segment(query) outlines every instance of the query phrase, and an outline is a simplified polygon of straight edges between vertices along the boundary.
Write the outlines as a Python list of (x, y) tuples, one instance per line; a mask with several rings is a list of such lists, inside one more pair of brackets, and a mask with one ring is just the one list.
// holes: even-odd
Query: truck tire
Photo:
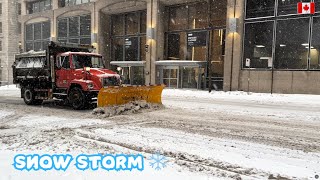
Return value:
[(68, 98), (68, 99), (70, 103), (73, 108), (73, 109), (77, 110), (81, 110), (85, 108), (86, 107), (86, 103), (87, 103), (86, 97), (83, 91), (82, 90), (82, 89), (75, 87), (76, 88), (72, 88), (69, 93)]
[(35, 94), (33, 90), (29, 88), (25, 88), (23, 92), (23, 96), (24, 102), (28, 105), (38, 105), (42, 104), (43, 100), (39, 100), (35, 99)]

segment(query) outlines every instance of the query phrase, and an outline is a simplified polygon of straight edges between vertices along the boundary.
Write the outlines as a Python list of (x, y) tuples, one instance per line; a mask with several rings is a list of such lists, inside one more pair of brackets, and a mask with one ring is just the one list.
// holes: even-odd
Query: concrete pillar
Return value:
[(52, 7), (53, 13), (53, 17), (54, 18), (50, 19), (51, 25), (50, 24), (51, 30), (51, 40), (53, 41), (57, 41), (57, 35), (58, 37), (57, 30), (57, 17), (54, 12), (56, 11), (53, 11), (59, 8), (59, 3), (58, 1), (60, 0), (52, 0)]
[(111, 28), (109, 28), (111, 23), (111, 16), (103, 13), (100, 11), (98, 18), (99, 18), (99, 23), (97, 35), (98, 37), (98, 45), (99, 53), (102, 54), (105, 59), (105, 60), (107, 67), (107, 68), (111, 68), (110, 63), (112, 60), (111, 54), (111, 50), (110, 45), (111, 47), (111, 41), (110, 37), (111, 31), (110, 33)]
[[(244, 11), (244, 1), (232, 0), (228, 0), (227, 20), (227, 24), (226, 47), (226, 51), (224, 75), (224, 90), (226, 91), (235, 90), (239, 90), (240, 77), (240, 73), (242, 64), (241, 59), (242, 61), (242, 47), (243, 29), (244, 21), (243, 23)], [(237, 28), (237, 32), (234, 33), (230, 32), (229, 21), (230, 18), (237, 18), (238, 22)]]
[(99, 32), (99, 25), (100, 19), (99, 19), (101, 12), (98, 11), (95, 2), (93, 2), (93, 6), (91, 12), (91, 32), (92, 38), (91, 36), (92, 44), (96, 49), (95, 52), (98, 53), (100, 53), (100, 49), (99, 49), (98, 45), (103, 43), (104, 42), (100, 42), (98, 34)]
[(52, 0), (52, 10), (58, 9), (59, 7), (59, 0)]
[[(149, 46), (148, 51), (146, 54), (146, 64), (145, 68), (146, 78), (146, 83), (147, 85), (156, 83), (156, 66), (155, 64), (157, 60), (162, 58), (163, 50), (163, 44), (162, 46), (164, 33), (163, 32), (163, 26), (161, 22), (163, 17), (161, 11), (162, 7), (160, 1), (161, 0), (148, 0), (147, 3), (147, 45)], [(150, 37), (150, 34), (153, 34), (153, 37)]]
[(21, 3), (21, 14), (22, 16), (27, 15), (27, 2), (24, 0), (22, 0)]

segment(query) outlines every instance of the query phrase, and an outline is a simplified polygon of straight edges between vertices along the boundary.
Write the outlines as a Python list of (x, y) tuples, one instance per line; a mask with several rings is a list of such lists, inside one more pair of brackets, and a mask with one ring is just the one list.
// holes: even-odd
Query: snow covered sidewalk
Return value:
[(281, 94), (259, 93), (249, 93), (240, 91), (228, 92), (218, 91), (214, 91), (210, 93), (207, 91), (192, 90), (170, 89), (166, 89), (163, 93), (163, 98), (177, 98), (177, 97), (181, 98), (192, 99), (201, 99), (216, 100), (230, 102), (250, 102), (260, 104), (267, 104), (288, 105), (292, 104), (303, 105), (307, 105), (313, 107), (320, 107), (320, 95), (296, 94)]

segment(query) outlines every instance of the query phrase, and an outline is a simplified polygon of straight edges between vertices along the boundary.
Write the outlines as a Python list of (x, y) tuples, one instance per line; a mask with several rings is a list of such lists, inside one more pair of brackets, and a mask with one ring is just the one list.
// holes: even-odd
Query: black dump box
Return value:
[(48, 82), (52, 81), (52, 77), (54, 77), (54, 72), (52, 73), (50, 72), (55, 70), (55, 66), (56, 56), (61, 53), (68, 52), (92, 52), (95, 47), (88, 45), (68, 44), (64, 43), (50, 42), (47, 47), (46, 51), (37, 51), (39, 52), (31, 51), (15, 55), (15, 61), (13, 65), (13, 77), (14, 83), (22, 85), (28, 83), (44, 82)]
[(27, 80), (44, 79), (48, 80), (50, 76), (50, 68), (48, 60), (46, 51), (41, 51), (37, 52), (29, 51), (31, 52), (23, 53), (19, 54), (15, 56), (15, 61), (13, 67), (13, 75), (14, 83), (17, 84)]

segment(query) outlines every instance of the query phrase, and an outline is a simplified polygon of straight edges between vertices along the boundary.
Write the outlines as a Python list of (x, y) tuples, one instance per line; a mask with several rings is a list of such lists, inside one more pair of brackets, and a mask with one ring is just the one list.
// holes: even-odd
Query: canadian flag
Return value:
[(298, 6), (298, 14), (314, 14), (315, 12), (315, 3), (313, 2), (307, 3), (299, 2), (297, 8)]

